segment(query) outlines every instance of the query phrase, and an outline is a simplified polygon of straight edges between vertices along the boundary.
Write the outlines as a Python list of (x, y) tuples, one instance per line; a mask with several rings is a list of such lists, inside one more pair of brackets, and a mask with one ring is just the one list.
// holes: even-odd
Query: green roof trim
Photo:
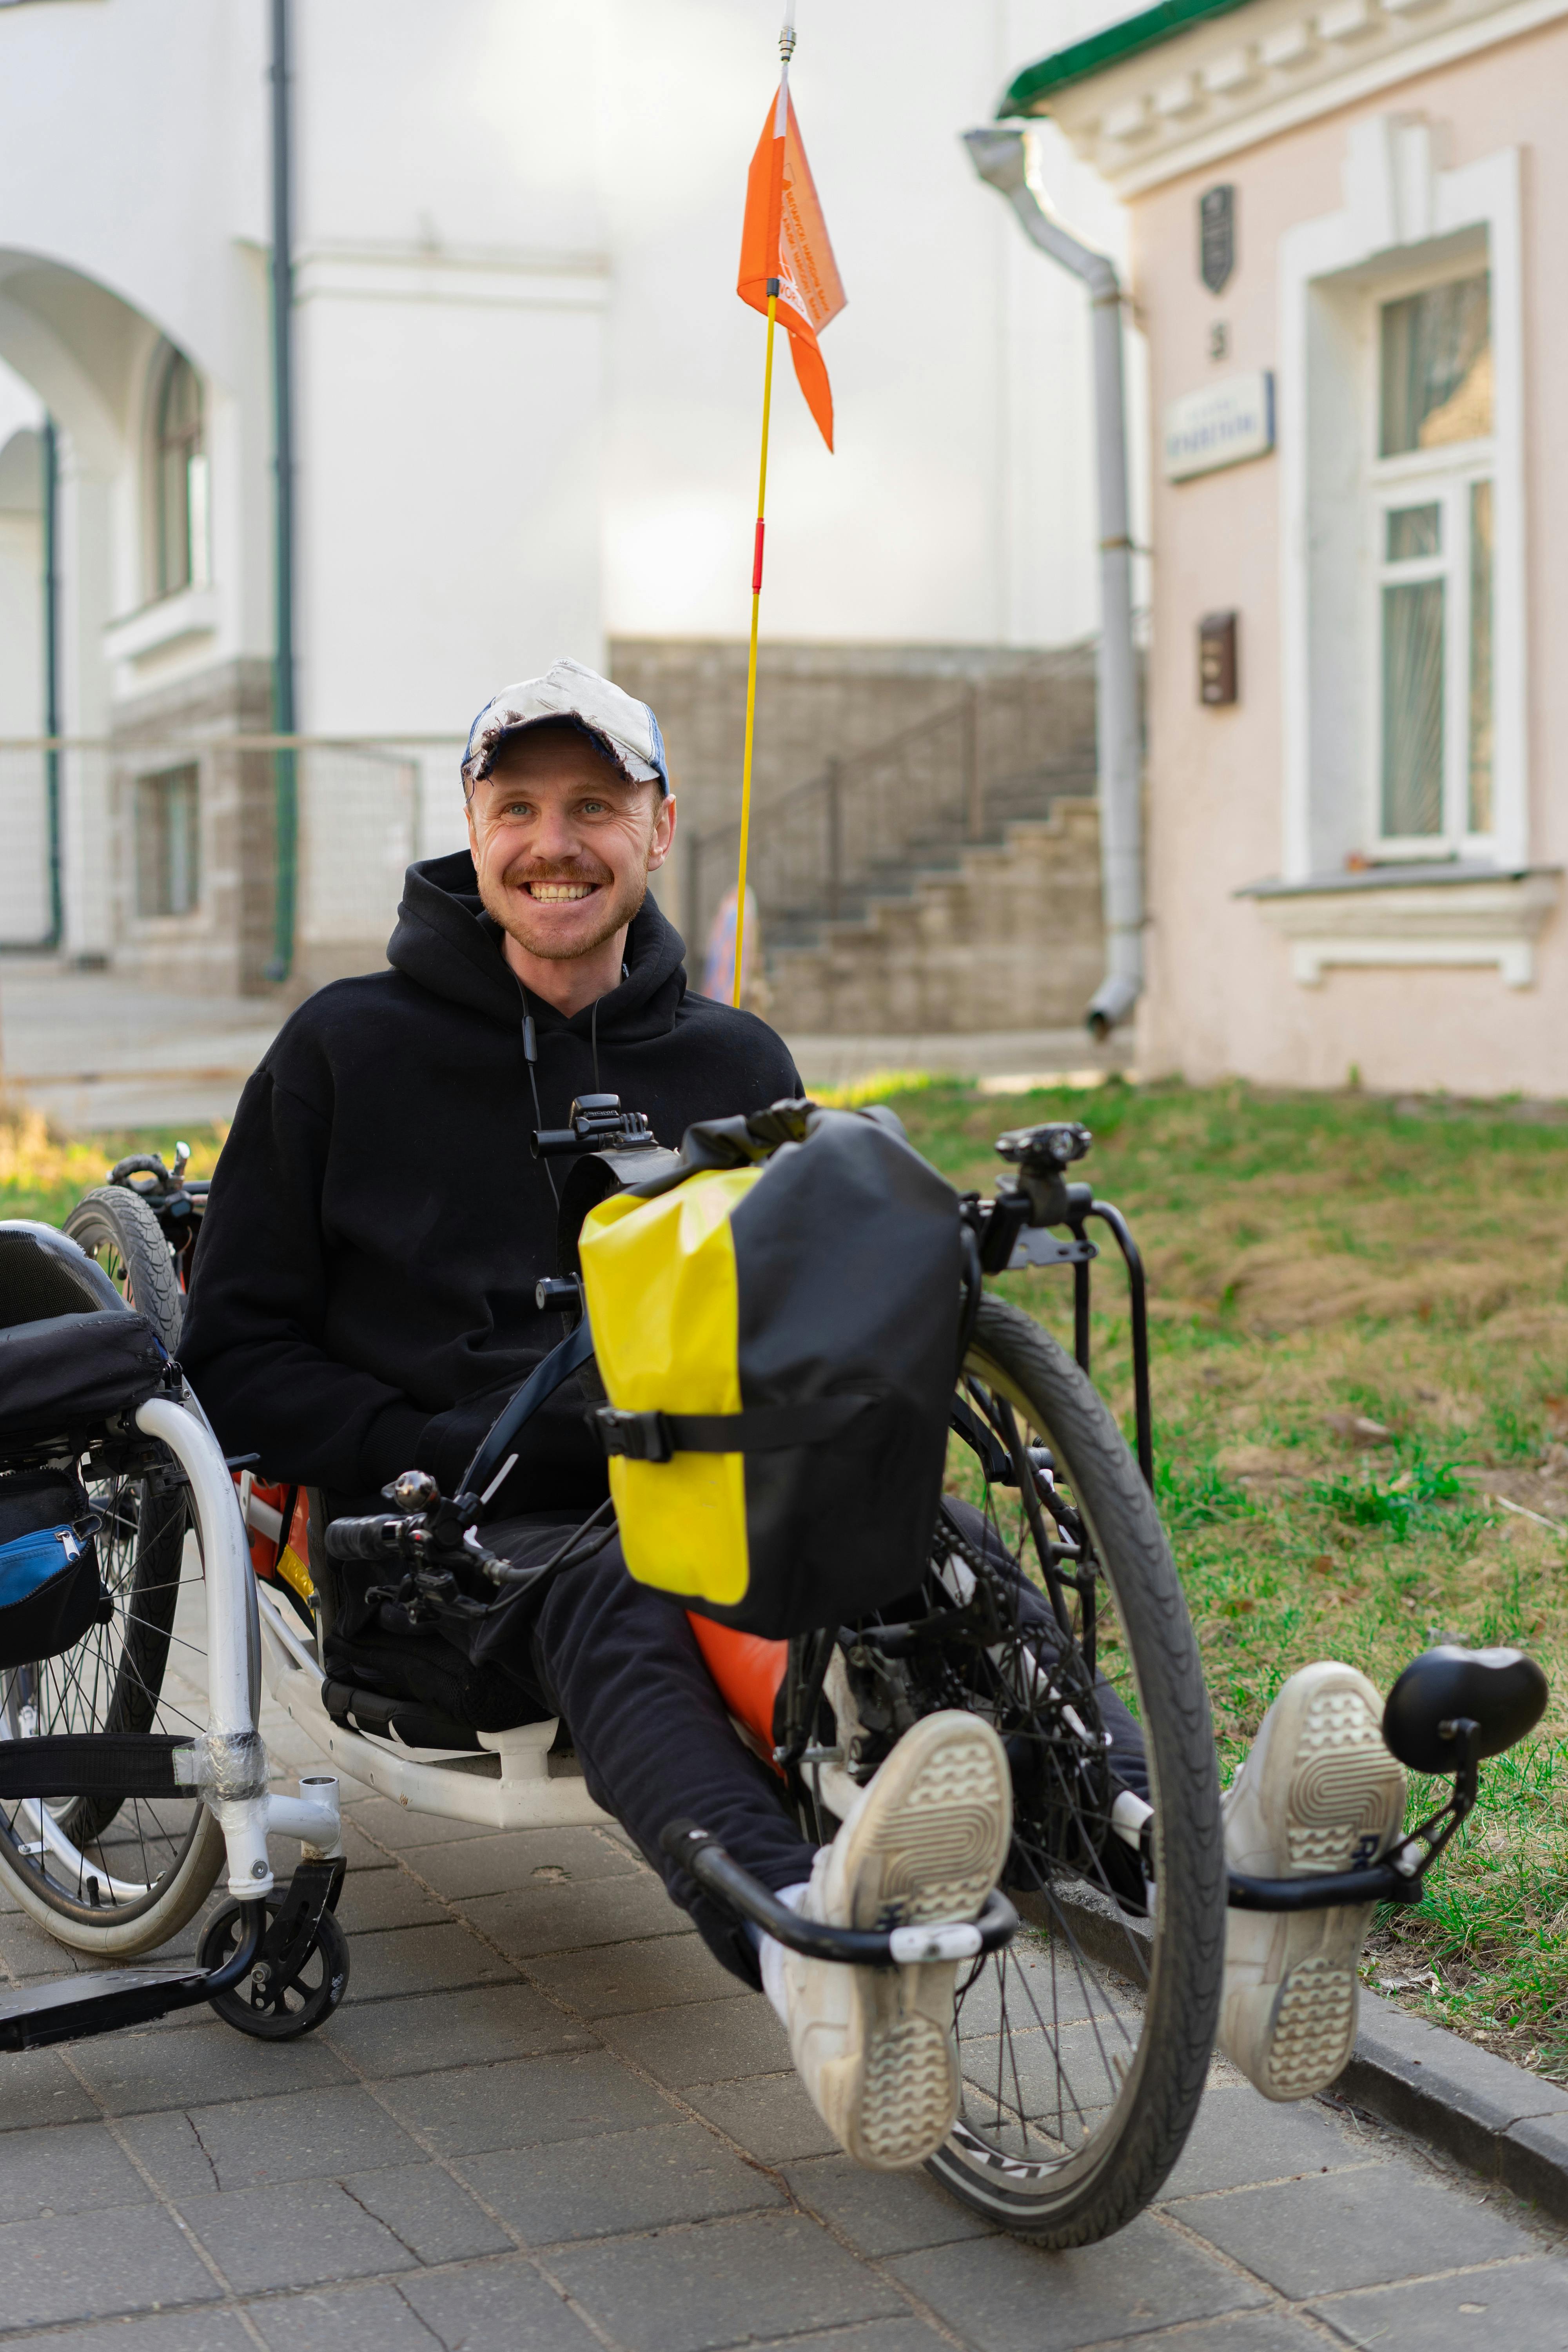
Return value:
[(1248, 0), (1158, 0), (1158, 4), (1050, 56), (1024, 69), (1015, 78), (996, 109), (998, 120), (1047, 111), (1042, 101), (1056, 90), (1086, 79), (1172, 38), (1194, 26), (1250, 4)]

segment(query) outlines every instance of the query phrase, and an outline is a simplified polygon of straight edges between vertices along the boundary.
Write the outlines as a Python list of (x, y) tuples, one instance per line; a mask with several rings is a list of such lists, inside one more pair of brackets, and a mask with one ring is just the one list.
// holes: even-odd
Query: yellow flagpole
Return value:
[(771, 411), (771, 389), (778, 292), (778, 279), (769, 281), (762, 431), (748, 667), (739, 862), (734, 941), (732, 1005), (741, 1004), (754, 726), (760, 601), (763, 568), (766, 484)]

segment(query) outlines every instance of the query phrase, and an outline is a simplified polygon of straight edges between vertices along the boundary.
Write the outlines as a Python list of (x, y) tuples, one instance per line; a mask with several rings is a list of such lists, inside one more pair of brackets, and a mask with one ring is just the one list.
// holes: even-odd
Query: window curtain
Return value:
[(1492, 430), (1489, 275), (1483, 274), (1437, 286), (1381, 308), (1381, 456), (1387, 457), (1485, 436)]
[(1383, 832), (1389, 837), (1436, 835), (1442, 828), (1445, 583), (1431, 580), (1384, 586), (1383, 598)]

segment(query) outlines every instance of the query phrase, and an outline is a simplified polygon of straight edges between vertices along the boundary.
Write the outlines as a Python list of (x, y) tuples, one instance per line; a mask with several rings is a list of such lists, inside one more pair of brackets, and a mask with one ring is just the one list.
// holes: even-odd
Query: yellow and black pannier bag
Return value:
[(810, 1111), (802, 1141), (758, 1142), (773, 1114), (689, 1129), (680, 1169), (599, 1202), (582, 1224), (579, 1260), (599, 1376), (609, 1402), (593, 1415), (605, 1445), (622, 1546), (630, 1574), (720, 1622), (771, 1638), (855, 1620), (919, 1586), (941, 1497), (958, 1338), (963, 1267), (959, 1196), (910, 1146), (890, 1112)]

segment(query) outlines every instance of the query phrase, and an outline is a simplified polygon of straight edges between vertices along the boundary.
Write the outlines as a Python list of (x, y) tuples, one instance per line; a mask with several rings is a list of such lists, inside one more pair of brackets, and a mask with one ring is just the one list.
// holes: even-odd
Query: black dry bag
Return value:
[(630, 1574), (724, 1624), (772, 1638), (856, 1619), (917, 1588), (927, 1560), (942, 1489), (962, 1295), (959, 1196), (910, 1147), (890, 1113), (798, 1110), (805, 1139), (755, 1150), (746, 1139), (777, 1113), (689, 1130), (683, 1150), (689, 1167), (601, 1202), (584, 1221), (579, 1253), (598, 1370), (609, 1402), (592, 1415), (607, 1449), (620, 1536)]

